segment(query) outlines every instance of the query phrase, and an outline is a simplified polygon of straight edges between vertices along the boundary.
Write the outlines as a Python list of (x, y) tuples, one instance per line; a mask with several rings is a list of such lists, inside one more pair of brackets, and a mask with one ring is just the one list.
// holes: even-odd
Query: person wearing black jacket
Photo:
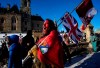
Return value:
[[(32, 32), (33, 31), (29, 30), (28, 29), (27, 34), (26, 36), (22, 38), (22, 42), (23, 54), (23, 59), (27, 56), (28, 52), (34, 45), (35, 44), (34, 39), (32, 36)], [(28, 62), (25, 62), (25, 65), (24, 63), (23, 68), (31, 68), (32, 66), (32, 58), (31, 58), (26, 61)]]

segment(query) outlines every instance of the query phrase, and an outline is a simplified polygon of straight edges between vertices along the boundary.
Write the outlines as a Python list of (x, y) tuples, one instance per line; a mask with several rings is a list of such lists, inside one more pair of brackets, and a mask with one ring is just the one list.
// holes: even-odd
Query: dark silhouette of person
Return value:
[(2, 48), (3, 58), (8, 58), (8, 49), (6, 45), (6, 44), (5, 40), (2, 44)]
[[(32, 30), (28, 30), (27, 33), (27, 35), (26, 36), (22, 38), (22, 42), (23, 54), (23, 59), (27, 56), (28, 52), (34, 45), (35, 44), (34, 39), (32, 36)], [(27, 60), (28, 61), (24, 63), (23, 68), (31, 68), (32, 66), (32, 58), (31, 58)]]

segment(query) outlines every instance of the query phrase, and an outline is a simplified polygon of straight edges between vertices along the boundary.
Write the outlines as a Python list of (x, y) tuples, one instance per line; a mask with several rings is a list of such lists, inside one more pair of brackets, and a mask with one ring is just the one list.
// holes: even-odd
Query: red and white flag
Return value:
[(97, 12), (98, 11), (94, 8), (91, 0), (84, 0), (82, 4), (78, 7), (77, 7), (76, 11), (82, 21), (82, 24), (83, 22), (85, 29), (86, 27), (90, 22), (94, 16)]

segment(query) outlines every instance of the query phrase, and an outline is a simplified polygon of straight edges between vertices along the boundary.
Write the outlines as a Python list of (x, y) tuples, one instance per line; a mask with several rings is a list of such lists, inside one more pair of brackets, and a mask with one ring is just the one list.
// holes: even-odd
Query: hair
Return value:
[(48, 21), (48, 26), (49, 24), (48, 30), (46, 34), (45, 35), (44, 33), (42, 37), (46, 36), (53, 30), (57, 30), (57, 28), (54, 22), (50, 19), (46, 19), (45, 21)]
[(57, 28), (54, 22), (50, 19), (45, 19), (49, 21), (49, 23), (50, 31), (55, 30), (57, 30)]
[(32, 30), (28, 30), (27, 33), (28, 36), (32, 36)]

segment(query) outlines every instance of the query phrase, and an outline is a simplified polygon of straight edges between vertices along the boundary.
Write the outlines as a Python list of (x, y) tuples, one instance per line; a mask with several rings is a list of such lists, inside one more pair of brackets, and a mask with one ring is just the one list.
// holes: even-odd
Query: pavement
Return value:
[(100, 68), (100, 51), (98, 52), (94, 52), (90, 54), (86, 54), (80, 55), (73, 57), (72, 58), (72, 62), (70, 63), (66, 62), (65, 67), (66, 68)]

